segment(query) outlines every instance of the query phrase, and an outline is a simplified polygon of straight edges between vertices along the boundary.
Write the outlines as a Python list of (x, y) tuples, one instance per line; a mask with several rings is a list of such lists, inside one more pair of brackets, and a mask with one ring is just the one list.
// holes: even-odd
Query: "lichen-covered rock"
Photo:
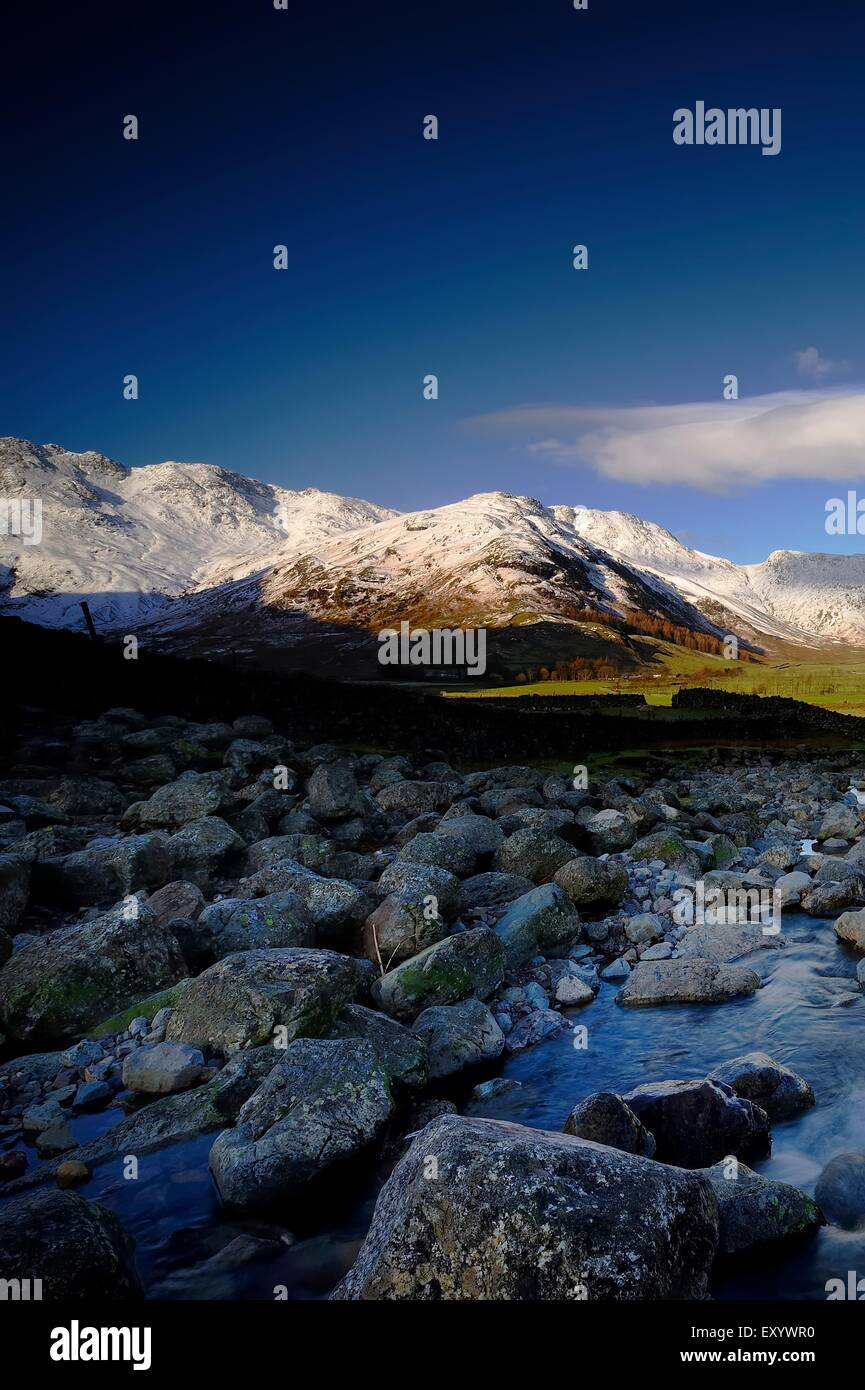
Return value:
[(628, 883), (627, 870), (623, 864), (608, 860), (600, 860), (588, 855), (572, 859), (555, 872), (553, 879), (565, 892), (577, 908), (589, 915), (594, 915), (619, 904), (627, 891)]
[(646, 1083), (625, 1094), (622, 1099), (656, 1140), (656, 1160), (688, 1168), (708, 1166), (729, 1155), (746, 1155), (767, 1151), (770, 1145), (769, 1124), (766, 1113), (750, 1101), (737, 1097), (728, 1085), (709, 1079)]
[(169, 845), (174, 869), (202, 887), (207, 887), (219, 873), (228, 869), (245, 850), (244, 841), (224, 820), (216, 816), (208, 816), (189, 822), (170, 837)]
[(508, 836), (495, 854), (493, 865), (496, 870), (521, 876), (539, 884), (547, 883), (561, 867), (577, 857), (579, 851), (556, 835), (533, 829), (522, 829)]
[(632, 845), (629, 852), (634, 861), (645, 861), (660, 860), (668, 867), (683, 871), (695, 877), (699, 874), (701, 866), (699, 855), (685, 843), (683, 839), (673, 831), (666, 830), (653, 833), (638, 840)]
[(678, 943), (679, 956), (685, 958), (701, 958), (720, 964), (736, 961), (759, 951), (780, 949), (786, 946), (786, 938), (781, 935), (765, 933), (760, 926), (743, 923), (719, 923), (715, 925), (694, 925), (684, 931)]
[(174, 934), (154, 921), (145, 905), (133, 898), (88, 923), (62, 929), (36, 939), (14, 954), (0, 972), (0, 1018), (3, 1030), (19, 1040), (65, 1038), (80, 1034), (109, 1015), (153, 991), (172, 985), (184, 977), (187, 969)]
[(478, 857), (469, 839), (457, 832), (445, 833), (437, 832), (421, 833), (415, 836), (399, 851), (398, 860), (405, 862), (433, 865), (444, 869), (458, 877), (465, 877), (475, 872)]
[(818, 1204), (794, 1186), (759, 1175), (742, 1163), (730, 1164), (729, 1160), (701, 1170), (715, 1192), (719, 1207), (719, 1256), (730, 1258), (763, 1246), (813, 1232), (825, 1222)]
[(556, 883), (547, 883), (533, 889), (510, 904), (496, 924), (495, 931), (504, 946), (507, 968), (514, 968), (540, 954), (551, 957), (564, 956), (579, 939), (581, 928), (580, 918), (572, 902), (563, 889)]
[(695, 957), (667, 960), (642, 960), (637, 963), (616, 998), (616, 1003), (624, 1007), (647, 1007), (669, 1003), (721, 1003), (734, 998), (754, 994), (761, 984), (759, 975), (744, 966), (718, 963), (704, 958)]
[(388, 1079), (372, 1045), (364, 1040), (297, 1039), (243, 1106), (234, 1129), (221, 1133), (210, 1151), (209, 1167), (223, 1202), (239, 1206), (262, 1206), (300, 1192), (313, 1178), (367, 1149), (381, 1134), (394, 1109)]
[(375, 982), (372, 989), (373, 1000), (378, 1007), (395, 1017), (411, 1019), (425, 1007), (456, 1002), (470, 994), (486, 999), (503, 979), (506, 953), (497, 935), (487, 928), (479, 927), (449, 937), (396, 967)]
[(704, 1178), (567, 1136), (494, 1121), (446, 1115), (432, 1121), (416, 1138), (379, 1195), (370, 1231), (353, 1267), (332, 1297), (339, 1299), (426, 1301), (475, 1299), (509, 1301), (638, 1300), (703, 1299), (718, 1239), (717, 1202)]
[(656, 1141), (621, 1096), (608, 1092), (599, 1092), (589, 1096), (573, 1108), (564, 1124), (564, 1133), (646, 1158), (655, 1157)]
[(382, 1013), (359, 1004), (348, 1004), (340, 1013), (330, 1033), (333, 1038), (360, 1038), (369, 1042), (373, 1047), (385, 1072), (393, 1085), (413, 1089), (422, 1087), (428, 1079), (428, 1050), (426, 1042), (402, 1024)]
[[(44, 1301), (113, 1302), (141, 1296), (134, 1268), (132, 1240), (124, 1233), (117, 1218), (104, 1207), (75, 1193), (52, 1189), (17, 1197), (0, 1207), (0, 1279), (30, 1281), (30, 1298), (41, 1297)], [(33, 1293), (33, 1281), (41, 1281), (41, 1295)]]
[(398, 820), (408, 821), (422, 814), (443, 810), (450, 805), (452, 797), (451, 790), (447, 783), (439, 781), (418, 781), (405, 780), (391, 783), (378, 791), (375, 798), (380, 808), (387, 813), (394, 814)]
[(287, 1043), (299, 1036), (320, 1036), (328, 1032), (345, 1003), (356, 1001), (369, 987), (373, 966), (327, 950), (298, 948), (248, 950), (227, 956), (200, 974), (182, 994), (168, 1023), (165, 1037), (227, 1054), (271, 1041)]
[(293, 891), (256, 898), (225, 898), (213, 903), (202, 912), (196, 924), (197, 931), (207, 935), (215, 959), (243, 950), (294, 946), (309, 947), (315, 944), (316, 930), (310, 913), (302, 899)]
[(384, 971), (442, 940), (447, 934), (447, 926), (438, 912), (438, 905), (434, 895), (417, 896), (407, 892), (390, 894), (366, 919), (361, 934), (361, 949), (366, 957)]
[(353, 768), (346, 761), (320, 764), (312, 774), (308, 784), (308, 809), (316, 819), (327, 822), (343, 820), (362, 813), (364, 808), (362, 796)]
[(478, 999), (471, 998), (456, 1004), (430, 1007), (419, 1014), (413, 1025), (413, 1033), (425, 1042), (428, 1048), (429, 1078), (435, 1080), (453, 1075), (467, 1068), (495, 1060), (504, 1051), (505, 1037), (489, 1009)]
[(188, 771), (179, 779), (156, 790), (148, 800), (138, 805), (136, 815), (138, 823), (145, 827), (175, 829), (201, 818), (215, 814), (226, 803), (227, 795), (224, 775), (219, 772), (197, 773)]
[(363, 922), (376, 906), (374, 897), (363, 887), (339, 878), (322, 876), (307, 869), (293, 860), (284, 859), (256, 872), (252, 877), (241, 880), (237, 891), (253, 897), (289, 892), (297, 894), (303, 901), (321, 937), (335, 940)]
[(786, 1120), (813, 1106), (815, 1102), (814, 1091), (807, 1081), (791, 1069), (775, 1061), (763, 1051), (753, 1051), (716, 1067), (709, 1073), (709, 1077), (729, 1085), (738, 1096), (753, 1101), (765, 1111), (773, 1122)]
[(136, 835), (95, 838), (82, 850), (61, 857), (45, 859), (40, 870), (40, 880), (51, 895), (62, 902), (77, 906), (106, 906), (131, 893), (162, 886), (172, 875), (174, 864), (170, 837), (163, 832), (157, 831)]

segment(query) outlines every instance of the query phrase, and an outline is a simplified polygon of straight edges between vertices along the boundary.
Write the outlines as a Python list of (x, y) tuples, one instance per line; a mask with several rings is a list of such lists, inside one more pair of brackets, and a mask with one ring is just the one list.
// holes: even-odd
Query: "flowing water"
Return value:
[[(722, 1062), (758, 1048), (802, 1074), (816, 1090), (817, 1107), (774, 1128), (772, 1154), (752, 1165), (759, 1171), (812, 1192), (822, 1166), (838, 1152), (865, 1148), (865, 1001), (855, 982), (856, 957), (837, 942), (830, 922), (786, 912), (783, 927), (787, 947), (759, 952), (747, 961), (764, 976), (764, 986), (752, 997), (714, 1006), (686, 1005), (625, 1011), (614, 1003), (618, 985), (603, 983), (596, 1001), (569, 1016), (588, 1028), (588, 1046), (578, 1050), (569, 1032), (503, 1062), (502, 1074), (522, 1084), (498, 1097), (483, 1113), (535, 1127), (560, 1130), (572, 1105), (596, 1090), (624, 1092), (646, 1081), (700, 1077)], [(154, 1297), (271, 1299), (280, 1285), (288, 1298), (323, 1297), (350, 1266), (365, 1232), (385, 1169), (302, 1213), (270, 1213), (266, 1219), (233, 1217), (221, 1211), (206, 1169), (212, 1134), (140, 1157), (137, 1180), (125, 1179), (121, 1159), (98, 1167), (82, 1192), (112, 1208), (136, 1241), (138, 1266), (147, 1291)], [(800, 1248), (765, 1260), (713, 1289), (717, 1298), (824, 1299), (826, 1281), (856, 1270), (865, 1277), (865, 1231), (849, 1234), (828, 1226)], [(247, 1237), (237, 1261), (217, 1254), (236, 1236)], [(118, 1109), (99, 1116), (100, 1129), (121, 1113)]]

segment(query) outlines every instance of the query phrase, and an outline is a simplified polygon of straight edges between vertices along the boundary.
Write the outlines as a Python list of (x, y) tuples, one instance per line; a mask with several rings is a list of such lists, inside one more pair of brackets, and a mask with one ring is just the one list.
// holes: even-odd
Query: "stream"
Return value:
[[(856, 957), (837, 942), (830, 921), (787, 911), (783, 921), (787, 947), (755, 953), (747, 962), (765, 981), (755, 996), (713, 1006), (687, 1004), (626, 1011), (614, 1003), (618, 985), (603, 983), (595, 1002), (569, 1015), (588, 1029), (588, 1046), (577, 1051), (568, 1032), (504, 1061), (501, 1074), (521, 1084), (486, 1104), (483, 1115), (559, 1131), (571, 1107), (594, 1091), (623, 1092), (645, 1081), (700, 1077), (721, 1063), (756, 1048), (792, 1067), (812, 1084), (818, 1101), (814, 1108), (790, 1121), (774, 1125), (772, 1155), (752, 1163), (756, 1170), (811, 1192), (822, 1168), (837, 1152), (865, 1148), (865, 1002), (855, 979)], [(125, 1180), (119, 1160), (99, 1166), (82, 1192), (113, 1209), (136, 1242), (138, 1267), (148, 1296), (159, 1298), (273, 1299), (276, 1286), (287, 1299), (323, 1298), (352, 1263), (370, 1221), (377, 1190), (387, 1174), (386, 1167), (300, 1214), (271, 1213), (265, 1218), (233, 1216), (220, 1209), (206, 1166), (213, 1133), (140, 1157), (137, 1181)], [(807, 1244), (757, 1262), (712, 1288), (715, 1298), (824, 1299), (826, 1281), (855, 1269), (865, 1275), (865, 1231), (850, 1233), (826, 1226)], [(121, 1116), (119, 1108), (99, 1115), (99, 1130)]]

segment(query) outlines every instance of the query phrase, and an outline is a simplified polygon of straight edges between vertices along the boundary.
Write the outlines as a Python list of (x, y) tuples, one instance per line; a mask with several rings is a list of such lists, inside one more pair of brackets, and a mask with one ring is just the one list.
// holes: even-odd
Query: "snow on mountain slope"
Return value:
[(232, 621), (246, 639), (284, 642), (304, 628), (374, 632), (406, 620), (422, 626), (483, 625), (498, 628), (545, 619), (589, 622), (599, 610), (613, 616), (637, 609), (708, 633), (716, 629), (669, 585), (602, 551), (575, 532), (568, 508), (547, 508), (534, 499), (490, 492), (435, 509), (400, 515), (331, 539), (309, 551), (282, 557), (271, 569), (248, 580), (199, 593), (165, 611), (151, 627), (155, 636), (211, 627), (219, 642), (219, 619)]
[(41, 499), (43, 536), (39, 545), (26, 545), (19, 536), (0, 533), (0, 589), (3, 610), (48, 626), (82, 626), (79, 600), (86, 597), (99, 624), (112, 627), (141, 618), (187, 588), (223, 582), (268, 566), (275, 555), (314, 545), (333, 534), (392, 516), (392, 509), (311, 489), (293, 492), (208, 465), (170, 462), (130, 469), (95, 452), (75, 454), (54, 445), (38, 446), (20, 439), (0, 439), (0, 499)]
[(579, 508), (573, 512), (575, 530), (584, 537), (624, 560), (658, 575), (694, 603), (710, 612), (718, 603), (762, 633), (791, 641), (834, 640), (857, 644), (865, 640), (865, 556), (814, 554), (790, 551), (776, 551), (760, 564), (742, 565), (689, 548), (662, 527), (624, 512)]

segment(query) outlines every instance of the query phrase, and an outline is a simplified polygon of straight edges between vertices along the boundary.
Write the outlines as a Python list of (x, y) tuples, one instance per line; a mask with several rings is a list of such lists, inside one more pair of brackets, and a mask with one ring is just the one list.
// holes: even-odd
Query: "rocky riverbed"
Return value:
[(423, 759), (300, 745), (257, 714), (209, 724), (115, 708), (88, 722), (57, 724), (30, 710), (0, 781), (0, 1278), (42, 1280), (44, 1297), (244, 1297), (610, 1299), (702, 1299), (706, 1294), (826, 1298), (828, 1281), (865, 1250), (865, 1124), (857, 1121), (865, 1074), (861, 987), (865, 976), (865, 769), (841, 755), (697, 769), (668, 762), (582, 786), (563, 775), (521, 765), (458, 771), (435, 749)]

